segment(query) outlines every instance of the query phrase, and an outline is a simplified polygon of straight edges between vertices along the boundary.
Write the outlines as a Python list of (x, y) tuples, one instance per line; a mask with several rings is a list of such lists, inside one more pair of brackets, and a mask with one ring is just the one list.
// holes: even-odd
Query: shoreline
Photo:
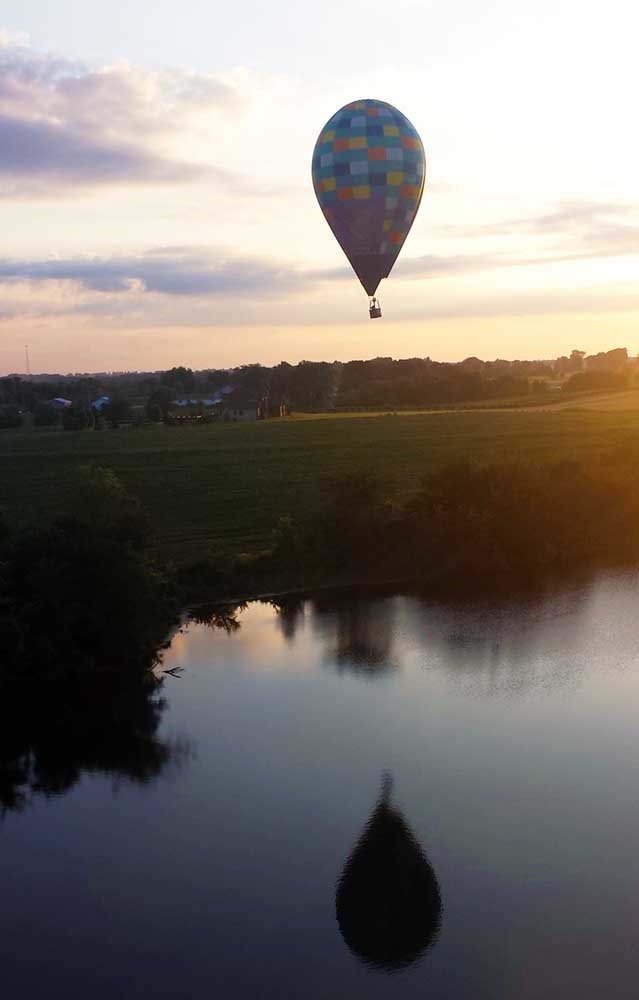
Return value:
[(269, 602), (293, 600), (308, 600), (319, 594), (343, 594), (357, 590), (362, 591), (379, 591), (399, 587), (418, 588), (420, 581), (415, 578), (400, 577), (373, 581), (352, 580), (344, 582), (335, 582), (267, 591), (250, 591), (242, 596), (235, 595), (231, 597), (216, 597), (195, 603), (190, 603), (185, 606), (186, 613), (208, 606), (219, 607), (236, 606), (253, 602)]
[(201, 601), (184, 603), (180, 617), (188, 619), (199, 609), (216, 609), (238, 607), (254, 602), (283, 604), (289, 601), (306, 601), (319, 596), (340, 598), (355, 594), (388, 596), (399, 592), (417, 594), (437, 600), (450, 599), (466, 601), (476, 601), (485, 598), (505, 600), (536, 596), (551, 591), (566, 590), (583, 587), (599, 575), (633, 571), (639, 573), (639, 565), (631, 561), (599, 566), (574, 566), (534, 579), (514, 581), (486, 574), (480, 586), (460, 583), (454, 572), (435, 573), (428, 577), (390, 577), (379, 579), (363, 579), (336, 580), (310, 585), (261, 590), (257, 588), (208, 598)]

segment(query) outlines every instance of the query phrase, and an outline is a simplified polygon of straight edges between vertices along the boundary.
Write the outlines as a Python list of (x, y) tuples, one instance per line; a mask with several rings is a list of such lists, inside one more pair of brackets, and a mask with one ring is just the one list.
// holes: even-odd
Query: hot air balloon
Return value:
[(414, 127), (402, 113), (388, 103), (365, 98), (346, 105), (332, 116), (321, 131), (313, 152), (312, 173), (314, 189), (324, 216), (370, 298), (369, 311), (372, 319), (381, 317), (381, 311), (376, 293), (380, 280), (389, 275), (415, 218), (422, 196), (425, 178), (425, 157), (422, 142)]

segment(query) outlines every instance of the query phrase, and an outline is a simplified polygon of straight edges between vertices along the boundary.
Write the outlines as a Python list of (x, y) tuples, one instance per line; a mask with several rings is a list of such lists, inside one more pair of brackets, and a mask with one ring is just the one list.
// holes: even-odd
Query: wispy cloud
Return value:
[(0, 176), (4, 180), (0, 192), (6, 196), (25, 194), (33, 196), (49, 196), (55, 187), (77, 185), (88, 186), (121, 182), (132, 183), (181, 183), (201, 176), (208, 171), (195, 165), (181, 163), (145, 151), (141, 146), (103, 139), (99, 135), (83, 134), (64, 125), (42, 121), (23, 121), (0, 114)]
[[(186, 298), (230, 296), (276, 297), (305, 290), (323, 283), (355, 280), (349, 264), (327, 269), (304, 269), (265, 257), (236, 255), (221, 247), (160, 247), (140, 254), (105, 256), (54, 257), (40, 260), (20, 260), (0, 259), (0, 284), (11, 285), (26, 283), (33, 286), (53, 282), (70, 284), (81, 291), (126, 295), (132, 292)], [(502, 253), (427, 255), (399, 260), (393, 273), (395, 279), (443, 279), (495, 270), (548, 266), (574, 261), (583, 261), (608, 254), (608, 250), (532, 256)]]
[(28, 47), (29, 43), (29, 37), (26, 32), (18, 31), (19, 32), (9, 30), (5, 27), (0, 27), (0, 49), (3, 48), (13, 47), (17, 48), (24, 47)]
[[(315, 268), (297, 264), (289, 257), (282, 260), (226, 246), (185, 246), (162, 246), (145, 252), (74, 256), (65, 254), (27, 259), (0, 259), (3, 308), (0, 320), (20, 316), (78, 317), (88, 323), (112, 323), (119, 326), (195, 326), (250, 322), (256, 326), (300, 321), (306, 297), (313, 300), (313, 314), (333, 323), (335, 308), (325, 308), (327, 297), (341, 296), (340, 285), (357, 282), (347, 262), (332, 268)], [(563, 202), (542, 214), (495, 224), (492, 234), (514, 239), (473, 245), (477, 252), (461, 251), (400, 258), (393, 272), (393, 282), (433, 281), (438, 286), (428, 293), (428, 301), (409, 292), (402, 308), (403, 318), (457, 316), (518, 315), (553, 311), (581, 311), (589, 306), (608, 311), (637, 307), (633, 286), (621, 283), (603, 285), (598, 291), (565, 287), (565, 275), (558, 270), (564, 264), (639, 254), (639, 228), (636, 205), (594, 202)], [(488, 285), (503, 284), (503, 291), (483, 292), (476, 282), (462, 280), (491, 271), (498, 273), (535, 268), (557, 269), (554, 274), (548, 269), (547, 292), (535, 297), (525, 281), (493, 279)], [(513, 237), (531, 232), (532, 242)], [(455, 295), (451, 300), (451, 282), (457, 279)], [(550, 240), (539, 239), (539, 234), (549, 234)]]
[(493, 270), (548, 266), (575, 261), (584, 261), (601, 256), (609, 256), (607, 252), (582, 253), (529, 256), (505, 253), (499, 254), (480, 253), (474, 254), (428, 255), (399, 261), (394, 272), (397, 276), (415, 279), (452, 277), (460, 275), (470, 275)]
[(157, 248), (137, 256), (85, 257), (36, 261), (14, 261), (0, 260), (0, 283), (17, 283), (70, 282), (84, 290), (111, 293), (146, 292), (172, 296), (200, 296), (239, 295), (248, 293), (274, 295), (308, 283), (303, 273), (265, 259), (233, 256), (219, 248), (177, 248)]
[(594, 256), (600, 256), (603, 251), (609, 256), (639, 253), (639, 204), (592, 201), (578, 201), (566, 200), (558, 203), (549, 211), (532, 216), (498, 221), (470, 228), (458, 226), (440, 227), (448, 235), (465, 239), (472, 238), (524, 236), (545, 237), (552, 241), (553, 246), (570, 246), (575, 254), (592, 252)]

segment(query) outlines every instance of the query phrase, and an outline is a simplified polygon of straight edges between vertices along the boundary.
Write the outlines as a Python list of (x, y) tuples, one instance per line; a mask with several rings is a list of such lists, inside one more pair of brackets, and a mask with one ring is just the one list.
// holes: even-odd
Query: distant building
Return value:
[(98, 412), (101, 412), (103, 408), (111, 402), (111, 398), (107, 395), (103, 395), (91, 403), (91, 407)]
[(265, 414), (261, 400), (256, 399), (254, 395), (243, 389), (236, 389), (231, 393), (226, 395), (226, 398), (221, 405), (222, 409), (222, 419), (226, 421), (242, 422), (263, 419)]
[(241, 422), (265, 419), (268, 415), (268, 401), (266, 397), (258, 398), (247, 390), (226, 385), (211, 397), (203, 399), (185, 398), (173, 400), (168, 409), (168, 422), (176, 424), (199, 423), (208, 423), (220, 420), (227, 422)]

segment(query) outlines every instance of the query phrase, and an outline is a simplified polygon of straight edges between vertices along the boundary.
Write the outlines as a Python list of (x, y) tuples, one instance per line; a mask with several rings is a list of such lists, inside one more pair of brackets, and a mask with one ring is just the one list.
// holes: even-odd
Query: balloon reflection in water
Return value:
[(336, 898), (336, 914), (341, 933), (349, 949), (365, 963), (384, 971), (391, 972), (402, 970), (417, 960), (433, 941), (440, 927), (442, 904), (437, 879), (431, 866), (400, 811), (391, 805), (392, 778), (388, 774), (383, 779), (382, 793), (363, 833), (346, 863), (338, 883)]

